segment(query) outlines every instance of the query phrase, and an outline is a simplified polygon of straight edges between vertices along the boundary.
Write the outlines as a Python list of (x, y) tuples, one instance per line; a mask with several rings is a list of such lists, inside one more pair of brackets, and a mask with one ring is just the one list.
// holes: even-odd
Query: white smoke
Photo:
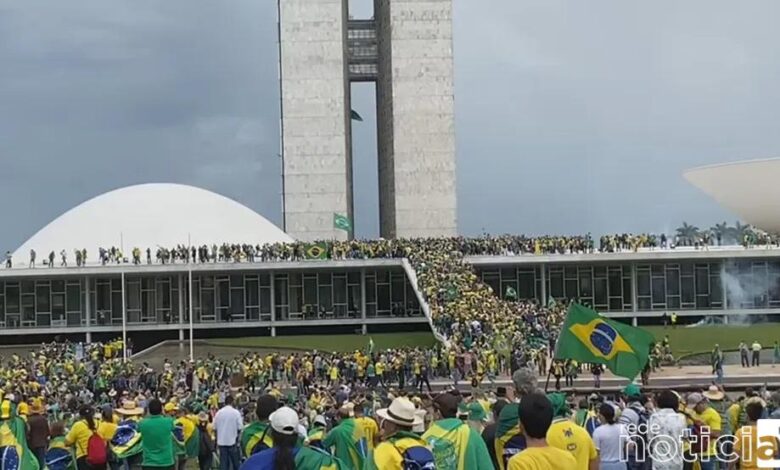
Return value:
[[(756, 276), (751, 272), (747, 274), (737, 274), (737, 266), (732, 262), (727, 264), (725, 269), (721, 272), (721, 282), (725, 288), (726, 294), (729, 304), (728, 309), (740, 312), (742, 304), (751, 304), (760, 300), (765, 300), (770, 288), (768, 276)], [(750, 315), (743, 313), (738, 313), (733, 315), (729, 315), (729, 324), (750, 324)]]

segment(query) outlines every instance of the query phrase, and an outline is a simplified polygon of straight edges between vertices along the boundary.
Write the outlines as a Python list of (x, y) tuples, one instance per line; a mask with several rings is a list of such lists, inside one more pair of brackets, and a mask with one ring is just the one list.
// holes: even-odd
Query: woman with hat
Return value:
[(340, 460), (320, 450), (301, 445), (298, 433), (299, 421), (298, 412), (288, 407), (282, 407), (275, 411), (270, 417), (271, 436), (273, 441), (273, 447), (262, 451), (253, 455), (241, 466), (241, 470), (314, 470), (335, 469), (339, 470), (348, 468)]
[[(433, 460), (433, 456), (425, 441), (412, 431), (414, 427), (422, 422), (421, 417), (417, 414), (415, 404), (402, 396), (393, 400), (389, 407), (377, 410), (376, 414), (380, 422), (380, 433), (382, 441), (368, 458), (366, 466), (369, 469), (386, 470), (403, 470), (405, 461), (415, 454)], [(424, 468), (425, 462), (418, 461), (420, 468)]]

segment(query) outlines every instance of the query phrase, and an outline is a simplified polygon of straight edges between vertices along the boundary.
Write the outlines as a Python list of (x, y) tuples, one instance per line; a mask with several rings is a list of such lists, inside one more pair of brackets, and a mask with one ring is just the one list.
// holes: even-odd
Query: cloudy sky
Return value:
[[(455, 0), (455, 39), (459, 222), (461, 232), (567, 233), (670, 230), (684, 220), (707, 226), (723, 218), (735, 219), (681, 179), (681, 170), (699, 165), (780, 155), (780, 54), (779, 3), (773, 0), (732, 1), (726, 0), (660, 0), (643, 2), (555, 0)], [(0, 0), (0, 250), (12, 249), (57, 215), (94, 195), (129, 184), (166, 181), (192, 184), (225, 194), (281, 223), (276, 24), (275, 1), (139, 0), (121, 2), (113, 0)], [(354, 106), (367, 120), (355, 126), (358, 235), (377, 235), (375, 135), (371, 86), (354, 86)], [(354, 0), (355, 17), (371, 11), (365, 2)]]

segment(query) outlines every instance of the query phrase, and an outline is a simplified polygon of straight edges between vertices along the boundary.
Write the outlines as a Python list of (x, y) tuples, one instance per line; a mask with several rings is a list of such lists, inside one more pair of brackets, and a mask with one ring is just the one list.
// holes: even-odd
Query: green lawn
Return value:
[(765, 348), (771, 348), (774, 342), (780, 339), (780, 323), (767, 323), (747, 326), (710, 326), (686, 328), (678, 326), (675, 330), (670, 327), (665, 329), (661, 326), (650, 326), (642, 328), (652, 333), (660, 342), (667, 333), (675, 357), (694, 353), (711, 351), (716, 343), (724, 350), (736, 350), (741, 340), (751, 344), (755, 339)]
[(373, 339), (376, 348), (384, 349), (398, 347), (431, 347), (436, 341), (430, 332), (408, 332), (406, 333), (385, 333), (362, 336), (358, 335), (313, 335), (291, 336), (228, 338), (207, 340), (208, 344), (216, 346), (229, 346), (238, 347), (294, 349), (333, 351), (344, 352), (367, 348), (369, 337)]

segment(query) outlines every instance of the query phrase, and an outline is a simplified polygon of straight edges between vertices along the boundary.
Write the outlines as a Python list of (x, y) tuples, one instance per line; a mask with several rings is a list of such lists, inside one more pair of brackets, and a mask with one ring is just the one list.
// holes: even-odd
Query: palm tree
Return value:
[(728, 223), (724, 221), (724, 222), (715, 225), (710, 228), (710, 231), (713, 235), (720, 243), (727, 242), (730, 236), (730, 233)]
[(677, 229), (677, 235), (681, 244), (686, 245), (693, 245), (700, 235), (700, 229), (694, 225), (690, 225), (686, 222), (683, 222), (683, 225)]
[(743, 224), (739, 221), (736, 221), (733, 228), (735, 240), (736, 244), (740, 244), (744, 242), (746, 234), (752, 233), (752, 227), (748, 224)]

